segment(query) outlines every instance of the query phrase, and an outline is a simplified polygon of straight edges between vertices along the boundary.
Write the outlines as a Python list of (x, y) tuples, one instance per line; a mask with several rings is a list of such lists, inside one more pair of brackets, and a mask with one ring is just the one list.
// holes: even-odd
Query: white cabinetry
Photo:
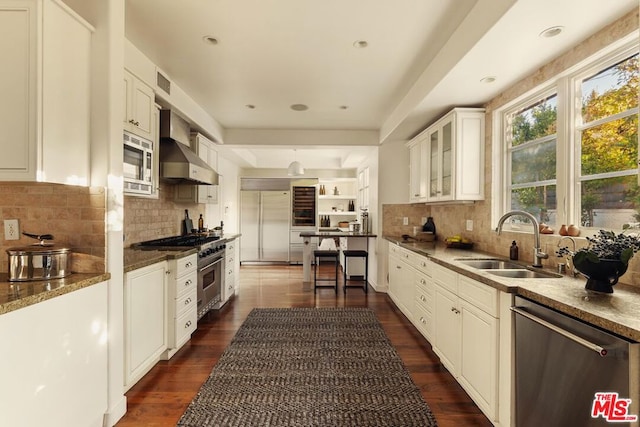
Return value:
[(124, 103), (123, 110), (123, 128), (139, 136), (153, 141), (155, 137), (156, 133), (154, 129), (155, 96), (152, 88), (126, 70), (124, 70), (124, 90), (123, 99)]
[(3, 72), (0, 81), (0, 110), (2, 133), (0, 137), (0, 180), (42, 181), (78, 185), (89, 185), (90, 168), (90, 95), (91, 39), (93, 28), (59, 0), (0, 0), (0, 28), (4, 29), (0, 40), (0, 54), (3, 59)]
[(415, 202), (467, 201), (484, 199), (484, 109), (476, 108), (455, 108), (409, 142), (411, 174), (410, 179), (410, 201)]
[(407, 145), (409, 149), (410, 159), (410, 202), (424, 202), (427, 198), (427, 181), (425, 178), (427, 171), (427, 145), (425, 139), (425, 135), (421, 134), (421, 136), (410, 141)]
[[(318, 214), (320, 218), (317, 224), (322, 224), (321, 219), (324, 217), (328, 217), (330, 221), (328, 227), (337, 228), (339, 223), (344, 221), (349, 222), (357, 219), (357, 207), (356, 209), (357, 191), (356, 187), (357, 183), (357, 178), (334, 178), (336, 179), (319, 180), (320, 189), (318, 197)], [(354, 210), (349, 212), (349, 202), (353, 202)], [(323, 187), (326, 194), (320, 194)]]
[(409, 263), (410, 255), (408, 251), (396, 245), (390, 245), (389, 258), (389, 289), (388, 293), (394, 302), (407, 318), (411, 320), (413, 316), (413, 306), (415, 287), (415, 272)]
[(109, 335), (107, 316), (108, 292), (108, 282), (103, 282), (0, 315), (0, 334), (4, 340), (0, 368), (0, 376), (3, 384), (0, 388), (0, 426), (32, 426), (65, 427), (71, 426), (102, 427), (104, 414), (107, 409), (107, 358)]
[[(218, 199), (219, 185), (177, 185), (176, 190), (175, 201), (195, 203), (214, 204), (218, 203)], [(204, 135), (197, 133), (192, 133), (190, 139), (190, 146), (198, 155), (205, 162), (216, 171), (218, 170), (218, 153), (214, 142), (208, 139)]]
[(134, 270), (125, 274), (124, 291), (125, 335), (125, 389), (128, 389), (151, 369), (157, 362), (167, 346), (167, 262), (163, 261), (149, 266)]
[(435, 323), (433, 349), (445, 366), (459, 382), (489, 419), (495, 421), (497, 417), (498, 373), (498, 293), (495, 289), (439, 266), (434, 266), (433, 277), (435, 284)]
[(237, 238), (226, 242), (225, 257), (225, 270), (224, 287), (222, 290), (222, 300), (221, 305), (224, 305), (235, 293), (239, 279), (239, 270), (240, 266), (239, 259), (239, 242)]
[(168, 306), (167, 321), (168, 335), (167, 350), (163, 358), (169, 359), (190, 339), (191, 335), (197, 328), (197, 254), (192, 254), (184, 257), (168, 261)]

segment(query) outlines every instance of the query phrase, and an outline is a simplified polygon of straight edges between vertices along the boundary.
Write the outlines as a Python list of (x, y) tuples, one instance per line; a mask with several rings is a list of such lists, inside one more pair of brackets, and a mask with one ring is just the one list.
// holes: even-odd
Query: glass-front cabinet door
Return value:
[(451, 200), (453, 192), (453, 157), (452, 122), (448, 121), (442, 128), (442, 140), (441, 144), (442, 148), (442, 154), (440, 167), (442, 187), (439, 197), (440, 200)]
[(439, 174), (439, 166), (440, 162), (439, 157), (439, 138), (440, 132), (436, 130), (430, 134), (429, 141), (429, 170), (428, 174), (429, 178), (429, 194), (428, 199), (431, 200), (437, 199), (440, 191)]

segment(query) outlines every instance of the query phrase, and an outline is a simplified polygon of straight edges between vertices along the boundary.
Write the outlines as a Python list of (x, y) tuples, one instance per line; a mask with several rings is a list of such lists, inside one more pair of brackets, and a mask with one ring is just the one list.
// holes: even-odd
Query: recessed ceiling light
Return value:
[(496, 81), (496, 77), (494, 76), (487, 76), (483, 78), (479, 81), (482, 83), (488, 84), (492, 83)]
[(309, 107), (307, 105), (303, 104), (294, 104), (290, 106), (291, 109), (295, 111), (304, 111), (308, 110)]
[(245, 104), (246, 108), (251, 109), (255, 109), (256, 107), (255, 105), (251, 104), (246, 104), (246, 106)]
[(208, 44), (215, 45), (219, 44), (218, 43), (218, 39), (213, 36), (207, 35), (203, 37), (203, 41)]
[(368, 46), (368, 42), (364, 40), (356, 40), (353, 44), (354, 47), (359, 48), (365, 48)]
[(343, 110), (345, 110), (349, 108), (347, 105), (341, 105), (339, 108)]
[(563, 32), (564, 28), (563, 26), (554, 26), (546, 29), (542, 31), (539, 35), (541, 37), (549, 38), (554, 37), (558, 35)]

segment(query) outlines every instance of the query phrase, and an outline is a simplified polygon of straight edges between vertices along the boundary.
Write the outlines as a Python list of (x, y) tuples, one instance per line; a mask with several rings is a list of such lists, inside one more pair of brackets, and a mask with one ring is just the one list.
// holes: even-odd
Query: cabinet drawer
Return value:
[(432, 262), (431, 269), (431, 276), (434, 282), (453, 293), (456, 294), (458, 293), (458, 274), (455, 272)]
[(431, 312), (434, 301), (433, 296), (433, 290), (429, 286), (428, 282), (426, 282), (425, 278), (419, 275), (416, 279), (415, 296), (416, 304), (420, 304), (423, 308)]
[[(390, 243), (389, 246), (389, 253), (398, 256), (401, 249), (398, 245)], [(346, 243), (346, 238), (345, 241)]]
[(197, 326), (197, 310), (193, 310), (184, 313), (184, 314), (175, 320), (175, 326), (176, 340), (177, 346), (185, 340), (196, 330)]
[(192, 271), (196, 271), (197, 267), (197, 254), (193, 254), (176, 260), (176, 277), (179, 277)]
[(459, 276), (458, 293), (460, 297), (490, 315), (497, 318), (498, 316), (498, 290), (464, 276)]
[(184, 275), (176, 279), (175, 284), (176, 288), (175, 293), (176, 298), (180, 297), (192, 291), (195, 291), (197, 284), (197, 273), (194, 269), (194, 271), (186, 275)]
[(192, 291), (185, 294), (176, 298), (175, 302), (176, 306), (175, 311), (175, 317), (180, 317), (186, 312), (191, 310), (193, 311), (197, 311), (197, 292), (195, 288)]
[(413, 260), (412, 265), (420, 272), (430, 277), (432, 274), (432, 270), (431, 265), (433, 264), (427, 257), (417, 254), (413, 254)]
[(432, 314), (423, 307), (422, 305), (418, 304), (414, 309), (414, 324), (417, 328), (427, 340), (432, 341), (432, 333), (433, 327)]

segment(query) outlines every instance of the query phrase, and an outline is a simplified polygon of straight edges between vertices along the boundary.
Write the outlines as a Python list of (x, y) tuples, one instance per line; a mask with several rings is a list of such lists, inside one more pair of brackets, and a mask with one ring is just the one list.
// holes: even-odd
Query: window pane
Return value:
[(511, 129), (511, 145), (515, 147), (524, 143), (530, 141), (546, 136), (556, 134), (557, 101), (557, 96), (553, 95), (534, 104), (520, 111), (512, 116), (510, 125)]
[(555, 179), (556, 175), (556, 139), (542, 143), (533, 145), (521, 150), (513, 151), (511, 157), (511, 168), (512, 184), (530, 183), (548, 180)]
[(638, 106), (638, 81), (639, 77), (638, 62), (637, 54), (582, 81), (582, 106), (583, 124), (631, 109)]
[(549, 186), (530, 187), (511, 190), (511, 210), (523, 210), (528, 212), (535, 216), (541, 223), (551, 224), (555, 224), (556, 220), (556, 210), (557, 206), (556, 197), (556, 185), (547, 185)]
[(624, 223), (636, 222), (640, 221), (639, 211), (640, 207), (640, 193), (638, 189), (636, 174), (630, 176), (584, 181), (581, 185), (581, 221), (583, 226), (605, 228), (622, 229)]
[(602, 125), (586, 129), (582, 132), (581, 161), (582, 176), (591, 175), (601, 173), (630, 170), (637, 168), (638, 150), (638, 115), (634, 115), (602, 124)]

